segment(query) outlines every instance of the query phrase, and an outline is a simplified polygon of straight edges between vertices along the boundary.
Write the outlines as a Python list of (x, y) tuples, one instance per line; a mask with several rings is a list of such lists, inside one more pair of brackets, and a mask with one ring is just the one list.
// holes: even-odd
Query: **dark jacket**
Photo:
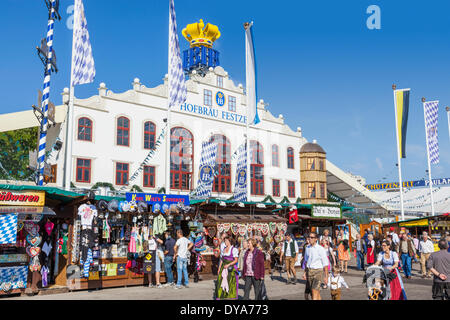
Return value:
[[(256, 248), (255, 248), (253, 252), (252, 267), (254, 272), (254, 276), (256, 280), (264, 279), (265, 270), (264, 263), (264, 256), (263, 252)], [(247, 270), (247, 268), (246, 261), (248, 256), (249, 250), (249, 248), (245, 253), (243, 263), (243, 275), (244, 277)]]

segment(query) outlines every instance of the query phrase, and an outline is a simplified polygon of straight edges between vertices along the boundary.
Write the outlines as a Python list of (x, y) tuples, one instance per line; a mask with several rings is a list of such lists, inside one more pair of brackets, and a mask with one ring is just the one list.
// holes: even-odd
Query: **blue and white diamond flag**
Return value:
[(17, 239), (17, 231), (18, 217), (17, 213), (13, 213), (9, 214), (0, 214), (0, 244), (15, 244)]
[(74, 23), (74, 28), (73, 32), (74, 36), (74, 41), (72, 57), (73, 74), (72, 75), (72, 86), (90, 83), (94, 81), (96, 72), (95, 67), (89, 35), (87, 27), (87, 22), (84, 11), (84, 6), (82, 0), (75, 0)]
[(187, 97), (187, 90), (185, 82), (184, 73), (182, 66), (182, 61), (180, 55), (180, 50), (177, 29), (176, 17), (174, 5), (174, 1), (170, 0), (170, 4), (169, 31), (169, 65), (168, 80), (169, 102), (169, 108), (175, 106), (179, 105), (185, 102)]
[(235, 182), (234, 195), (234, 201), (247, 201), (247, 157), (246, 142), (239, 147), (238, 154), (238, 160), (236, 170)]
[(425, 115), (426, 131), (427, 138), (428, 152), (431, 164), (439, 164), (439, 156), (438, 133), (438, 111), (439, 101), (424, 102)]
[(199, 175), (197, 191), (197, 197), (204, 197), (208, 198), (211, 197), (212, 186), (214, 179), (214, 169), (216, 162), (217, 148), (217, 143), (211, 142), (202, 142), (202, 151), (199, 170)]

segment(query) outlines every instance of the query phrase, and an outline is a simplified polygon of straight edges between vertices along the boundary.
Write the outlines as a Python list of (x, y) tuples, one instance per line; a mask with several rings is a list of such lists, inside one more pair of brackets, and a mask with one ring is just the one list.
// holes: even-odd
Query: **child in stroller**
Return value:
[(390, 250), (389, 242), (385, 240), (382, 243), (382, 251), (378, 255), (376, 263), (368, 268), (363, 280), (366, 284), (368, 289), (368, 295), (370, 300), (406, 300), (406, 294), (400, 274), (398, 270), (398, 264), (399, 260), (396, 252)]
[(390, 300), (391, 296), (390, 291), (390, 281), (392, 277), (390, 272), (382, 267), (373, 265), (366, 269), (366, 272), (364, 276), (363, 281), (366, 285), (368, 290), (368, 296), (369, 300)]

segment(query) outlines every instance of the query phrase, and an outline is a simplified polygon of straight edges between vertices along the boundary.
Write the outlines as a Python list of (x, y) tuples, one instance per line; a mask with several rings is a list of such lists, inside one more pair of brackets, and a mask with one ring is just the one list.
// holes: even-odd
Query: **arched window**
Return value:
[(129, 146), (129, 141), (130, 133), (129, 135), (130, 127), (130, 122), (128, 118), (124, 117), (119, 117), (117, 121), (117, 145), (124, 146)]
[(85, 117), (83, 117), (78, 120), (78, 140), (88, 141), (92, 141), (92, 121)]
[(191, 190), (192, 182), (193, 160), (194, 162), (193, 155), (194, 139), (191, 132), (184, 128), (176, 127), (171, 129), (170, 157), (171, 163), (171, 182), (170, 184), (172, 189), (185, 190)]
[(156, 126), (155, 125), (153, 122), (148, 121), (144, 123), (144, 149), (153, 149), (155, 145)]
[(215, 169), (218, 173), (218, 174), (214, 181), (213, 188), (213, 192), (222, 192), (231, 193), (231, 148), (230, 141), (224, 135), (216, 134), (211, 137), (210, 142), (217, 143), (218, 147), (217, 152)]
[(291, 147), (290, 146), (287, 150), (287, 161), (288, 169), (294, 169), (294, 149)]
[(275, 167), (279, 167), (279, 149), (278, 145), (272, 145), (272, 166)]
[(250, 165), (251, 173), (250, 171), (251, 179), (251, 195), (264, 195), (264, 168), (263, 151), (263, 147), (259, 142), (251, 140), (250, 143)]

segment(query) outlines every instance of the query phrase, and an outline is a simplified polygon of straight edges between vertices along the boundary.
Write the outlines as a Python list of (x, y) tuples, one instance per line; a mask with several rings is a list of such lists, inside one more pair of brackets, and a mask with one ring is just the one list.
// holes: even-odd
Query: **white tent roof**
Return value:
[(352, 176), (340, 169), (328, 160), (326, 161), (327, 174), (327, 189), (352, 205), (366, 213), (381, 214), (387, 213), (388, 209), (384, 204), (380, 203), (380, 199), (375, 192), (371, 191), (366, 188)]
[[(420, 188), (408, 188), (403, 190), (403, 200), (405, 213), (432, 213), (430, 191), (429, 187)], [(438, 186), (433, 188), (433, 197), (436, 214), (442, 214), (450, 212), (450, 186)], [(388, 208), (389, 211), (401, 212), (400, 196), (400, 192), (398, 188), (393, 190), (374, 191), (381, 204)]]

